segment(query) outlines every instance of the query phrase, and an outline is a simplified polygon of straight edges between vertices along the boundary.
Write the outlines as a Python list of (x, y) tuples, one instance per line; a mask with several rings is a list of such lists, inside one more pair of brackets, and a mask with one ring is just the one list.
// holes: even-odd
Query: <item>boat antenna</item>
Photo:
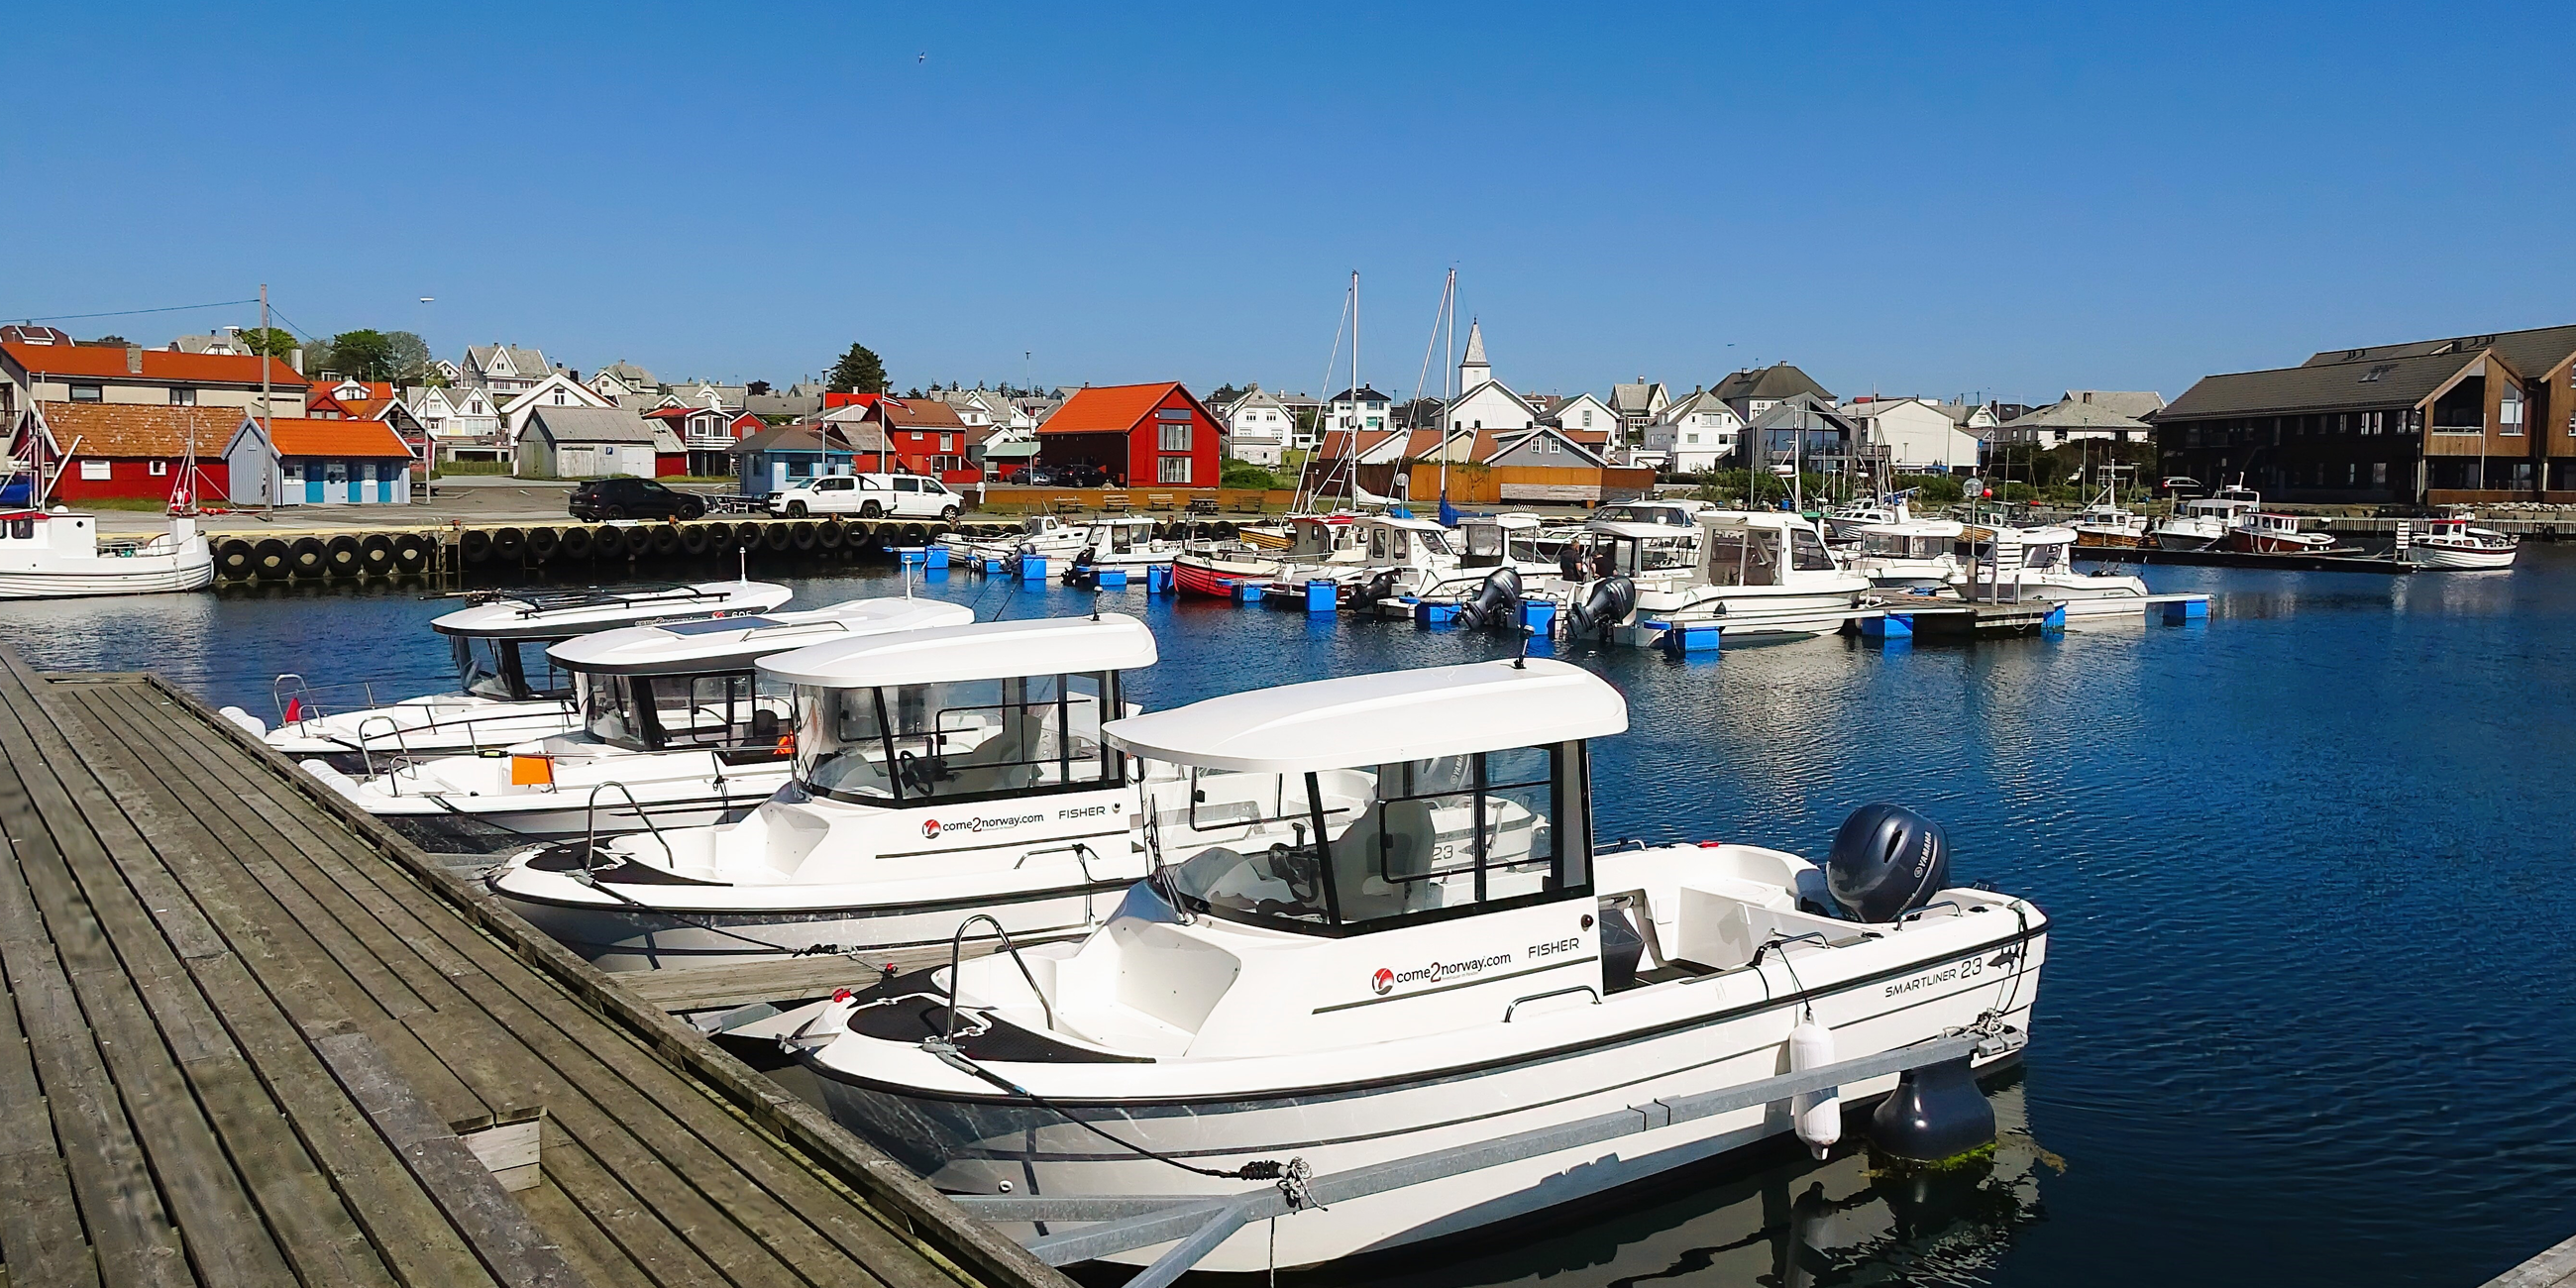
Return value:
[(1101, 621), (1099, 602), (1101, 591), (1096, 581), (1092, 589), (1090, 617), (1093, 622)]
[(738, 547), (738, 583), (747, 583), (747, 556), (749, 547), (747, 543)]

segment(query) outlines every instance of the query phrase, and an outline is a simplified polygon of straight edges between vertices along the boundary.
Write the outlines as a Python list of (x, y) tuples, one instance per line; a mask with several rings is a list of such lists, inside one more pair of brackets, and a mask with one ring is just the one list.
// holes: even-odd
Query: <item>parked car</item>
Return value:
[(587, 521), (635, 518), (676, 519), (698, 519), (707, 512), (705, 498), (673, 489), (656, 481), (638, 477), (615, 477), (586, 481), (571, 491), (567, 508), (573, 517)]
[(2199, 498), (2207, 494), (2204, 485), (2197, 480), (2187, 476), (2167, 476), (2160, 481), (2156, 490), (2159, 495), (2178, 500)]
[(771, 514), (800, 517), (809, 514), (850, 514), (865, 518), (890, 517), (954, 520), (962, 513), (963, 499), (937, 479), (912, 475), (856, 474), (816, 477), (771, 493), (766, 504)]
[(1032, 465), (1018, 481), (1033, 486), (1088, 488), (1109, 486), (1108, 472), (1095, 464), (1083, 463)]

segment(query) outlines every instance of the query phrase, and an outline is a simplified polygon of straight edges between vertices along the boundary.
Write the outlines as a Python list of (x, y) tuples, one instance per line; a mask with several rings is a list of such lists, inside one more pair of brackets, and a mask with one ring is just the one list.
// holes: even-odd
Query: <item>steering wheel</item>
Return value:
[(1293, 849), (1283, 842), (1274, 844), (1269, 848), (1267, 865), (1271, 875), (1285, 883), (1294, 897), (1303, 903), (1313, 905), (1321, 900), (1321, 868), (1313, 854)]
[(953, 776), (943, 758), (935, 756), (921, 757), (908, 750), (897, 751), (896, 771), (898, 779), (903, 785), (927, 792), (938, 782)]

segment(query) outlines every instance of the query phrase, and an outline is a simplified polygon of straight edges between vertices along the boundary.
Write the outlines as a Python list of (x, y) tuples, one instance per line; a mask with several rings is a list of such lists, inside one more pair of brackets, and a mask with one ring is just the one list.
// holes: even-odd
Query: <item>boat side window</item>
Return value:
[(1778, 550), (1769, 533), (1747, 528), (1719, 530), (1711, 534), (1707, 566), (1709, 584), (1720, 586), (1765, 586), (1777, 584)]
[(1834, 566), (1831, 556), (1813, 529), (1800, 527), (1788, 529), (1793, 569), (1801, 571), (1831, 571)]
[(1465, 555), (1475, 558), (1499, 558), (1505, 554), (1506, 546), (1504, 531), (1498, 524), (1475, 524), (1464, 527), (1465, 545)]
[(1423, 530), (1413, 534), (1424, 555), (1447, 555), (1453, 553), (1443, 533), (1431, 530)]
[(797, 745), (798, 779), (811, 789), (845, 799), (888, 800), (907, 806), (1095, 789), (1124, 782), (1124, 760), (1101, 743), (1102, 712), (1116, 699), (1115, 673), (976, 680), (836, 692), (813, 699), (798, 695), (808, 710)]
[(8, 537), (17, 540), (30, 540), (34, 534), (34, 520), (29, 517), (22, 516), (11, 519), (8, 525)]
[(506, 701), (517, 698), (510, 673), (515, 670), (515, 653), (506, 642), (487, 637), (458, 635), (452, 638), (452, 649), (461, 690), (470, 695)]
[(1649, 572), (1692, 568), (1698, 560), (1696, 542), (1690, 536), (1649, 537), (1638, 542), (1638, 572)]
[(636, 682), (633, 677), (609, 674), (577, 673), (579, 699), (586, 732), (601, 743), (633, 750), (650, 750), (646, 725), (635, 698)]
[(1369, 535), (1369, 556), (1372, 562), (1383, 562), (1390, 558), (1389, 530), (1382, 528), (1371, 528)]
[[(764, 741), (774, 744), (786, 726), (781, 719), (792, 707), (785, 695), (769, 691), (753, 671), (661, 676), (637, 681), (649, 690), (654, 744), (659, 747), (704, 748), (755, 746)], [(765, 711), (770, 717), (766, 722), (758, 718)]]
[(2056, 543), (2031, 544), (2024, 549), (2024, 567), (2032, 569), (2052, 568), (2058, 565), (2061, 547)]
[(569, 699), (573, 696), (574, 675), (554, 661), (548, 651), (551, 645), (563, 641), (552, 639), (511, 641), (504, 644), (506, 670), (517, 697), (523, 700), (550, 698)]

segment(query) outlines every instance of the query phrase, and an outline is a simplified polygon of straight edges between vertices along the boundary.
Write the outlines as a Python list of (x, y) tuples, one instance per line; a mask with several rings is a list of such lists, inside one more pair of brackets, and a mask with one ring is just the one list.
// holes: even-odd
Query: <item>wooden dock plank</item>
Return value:
[(2571, 1238), (2541, 1252), (2522, 1264), (2489, 1281), (2481, 1288), (2561, 1288), (2576, 1283), (2576, 1238)]
[[(25, 687), (46, 710), (36, 761), (80, 765), (92, 791), (73, 807), (96, 848), (65, 860), (55, 893), (103, 901), (95, 936), (60, 947), (39, 930), (65, 988), (132, 993), (124, 1024), (150, 1027), (180, 1084), (221, 1139), (235, 1110), (274, 1113), (292, 1095), (295, 1136), (241, 1127), (244, 1165), (327, 1177), (358, 1220), (295, 1232), (296, 1270), (320, 1282), (323, 1251), (380, 1253), (397, 1228), (374, 1222), (361, 1172), (386, 1182), (384, 1159), (325, 1154), (320, 1135), (444, 1143), (446, 1182), (464, 1182), (454, 1127), (416, 1085), (430, 1068), (474, 1114), (543, 1107), (544, 1181), (484, 1215), (527, 1214), (514, 1250), (553, 1257), (533, 1282), (816, 1283), (952, 1288), (975, 1274), (996, 1288), (1065, 1282), (788, 1095), (615, 986), (362, 815), (352, 816), (279, 759), (168, 687), (103, 677), (58, 691), (7, 657), (7, 687)], [(343, 1033), (383, 1045), (384, 1085), (409, 1090), (362, 1117), (311, 1049)], [(408, 1128), (388, 1129), (385, 1105), (409, 1105)], [(416, 1245), (387, 1260), (417, 1268)], [(394, 1183), (420, 1205), (421, 1184)], [(27, 1046), (39, 1092), (50, 1089)], [(406, 1271), (405, 1283), (447, 1282)], [(83, 1187), (64, 1168), (74, 1204)]]
[(99, 1280), (83, 1231), (69, 1171), (55, 1133), (29, 1045), (19, 1026), (16, 994), (0, 990), (0, 1122), (10, 1125), (5, 1141), (0, 1143), (0, 1262), (25, 1283), (94, 1284)]

